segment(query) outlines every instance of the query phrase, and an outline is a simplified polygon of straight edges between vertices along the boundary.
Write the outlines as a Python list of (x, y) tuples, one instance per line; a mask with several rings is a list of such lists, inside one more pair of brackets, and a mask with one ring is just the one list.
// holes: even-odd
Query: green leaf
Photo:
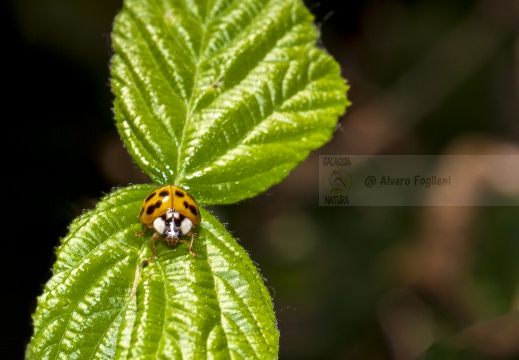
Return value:
[[(158, 184), (172, 184), (185, 188), (201, 204), (225, 204), (251, 197), (280, 181), (314, 149), (330, 140), (338, 119), (347, 105), (345, 80), (340, 77), (338, 64), (324, 51), (314, 46), (319, 34), (301, 0), (243, 1), (219, 0), (126, 0), (114, 24), (113, 41), (115, 52), (111, 65), (116, 123), (127, 148), (138, 165)], [(245, 252), (210, 213), (200, 207), (203, 222), (198, 226), (194, 249), (199, 257), (192, 257), (185, 244), (170, 247), (163, 241), (158, 244), (156, 257), (148, 264), (145, 260), (151, 256), (150, 234), (138, 236), (142, 226), (137, 217), (142, 201), (155, 188), (150, 185), (135, 185), (114, 192), (102, 199), (95, 209), (75, 219), (57, 252), (54, 274), (39, 298), (34, 317), (34, 333), (27, 351), (27, 359), (57, 358), (72, 359), (206, 359), (274, 359), (278, 357), (279, 339), (271, 298), (258, 271)]]
[(127, 148), (138, 165), (157, 184), (172, 184), (185, 188), (202, 204), (219, 204), (232, 203), (255, 195), (278, 183), (312, 151), (330, 140), (339, 116), (345, 111), (347, 86), (337, 63), (323, 50), (315, 47), (319, 34), (312, 22), (313, 18), (301, 0), (202, 0), (198, 1), (172, 0), (126, 0), (123, 9), (116, 19), (113, 33), (114, 55), (111, 68), (117, 126)]
[(95, 209), (85, 213), (74, 221), (57, 252), (54, 274), (39, 298), (34, 318), (35, 329), (27, 354), (27, 359), (194, 359), (217, 358), (270, 359), (277, 358), (279, 337), (269, 294), (258, 271), (244, 251), (211, 214), (201, 208), (202, 220), (195, 242), (196, 258), (191, 255), (186, 244), (170, 246), (161, 241), (157, 246), (157, 255), (145, 268), (140, 265), (151, 255), (150, 236), (136, 236), (134, 232), (142, 230), (137, 214), (144, 198), (153, 188), (148, 185), (135, 185), (112, 193), (101, 200)]

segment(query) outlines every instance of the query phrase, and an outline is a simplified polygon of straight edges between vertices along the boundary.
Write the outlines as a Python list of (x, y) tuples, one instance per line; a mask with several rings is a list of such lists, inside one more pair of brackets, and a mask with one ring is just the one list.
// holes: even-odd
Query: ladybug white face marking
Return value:
[(163, 234), (166, 228), (166, 223), (163, 217), (159, 217), (155, 219), (153, 223), (153, 227), (158, 233)]
[(188, 218), (185, 218), (181, 221), (180, 225), (180, 229), (181, 233), (185, 234), (189, 233), (189, 232), (193, 226), (193, 224)]
[(182, 235), (189, 233), (193, 226), (193, 223), (187, 218), (173, 209), (169, 209), (165, 214), (159, 217), (154, 220), (153, 225), (154, 229), (166, 239), (180, 239)]

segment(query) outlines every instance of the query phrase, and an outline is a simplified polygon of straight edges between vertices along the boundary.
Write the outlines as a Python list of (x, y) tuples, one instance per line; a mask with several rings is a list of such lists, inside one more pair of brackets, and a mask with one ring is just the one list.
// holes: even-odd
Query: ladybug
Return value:
[(165, 239), (168, 245), (174, 245), (180, 242), (188, 242), (180, 238), (184, 235), (190, 236), (189, 251), (193, 256), (197, 257), (197, 255), (193, 250), (193, 246), (194, 234), (191, 230), (201, 223), (201, 218), (198, 205), (194, 199), (184, 190), (173, 185), (166, 185), (151, 192), (144, 200), (138, 216), (139, 220), (144, 224), (145, 228), (143, 232), (134, 233), (139, 236), (145, 235), (148, 229), (153, 228), (155, 232), (151, 239), (153, 254), (146, 262), (150, 262), (156, 255), (156, 250), (155, 243), (162, 238)]

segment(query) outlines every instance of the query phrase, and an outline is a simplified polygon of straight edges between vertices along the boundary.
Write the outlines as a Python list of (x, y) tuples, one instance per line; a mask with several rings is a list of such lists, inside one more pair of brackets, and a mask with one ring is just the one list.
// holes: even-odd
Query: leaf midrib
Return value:
[[(204, 55), (207, 49), (207, 33), (208, 25), (216, 21), (226, 15), (229, 11), (224, 11), (214, 18), (210, 18), (208, 22), (200, 22), (202, 29), (202, 38), (200, 42), (201, 46), (198, 50), (197, 55), (196, 69), (192, 88), (186, 110), (186, 118), (183, 125), (179, 149), (177, 153), (177, 168), (175, 174), (175, 183), (180, 183), (182, 178), (187, 177), (184, 173), (184, 162), (182, 158), (184, 154), (183, 148), (186, 142), (189, 119), (193, 119), (192, 115), (195, 108), (194, 104), (197, 100), (195, 89), (199, 84), (201, 70), (203, 65), (207, 59)], [(268, 13), (269, 5), (273, 0), (268, 0), (261, 9), (259, 13), (254, 18), (241, 32), (244, 34), (248, 33), (247, 29), (254, 28), (257, 21), (262, 15), (262, 13)], [(281, 36), (275, 41), (269, 50), (265, 52), (265, 56), (257, 61), (251, 71), (257, 67), (276, 47), (276, 45), (297, 24), (293, 23), (291, 27)], [(210, 55), (213, 56), (226, 50), (233, 47), (243, 37), (239, 36), (234, 38), (223, 47), (216, 52)], [(209, 105), (221, 98), (221, 96), (242, 83), (246, 77), (235, 83), (233, 87), (226, 89), (226, 92), (220, 93), (207, 105)], [(227, 10), (233, 9), (230, 5)]]

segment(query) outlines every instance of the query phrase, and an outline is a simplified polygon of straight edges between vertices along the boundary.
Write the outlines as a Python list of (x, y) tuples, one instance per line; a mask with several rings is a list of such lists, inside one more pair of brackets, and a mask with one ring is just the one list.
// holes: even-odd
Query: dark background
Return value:
[[(318, 155), (323, 154), (518, 154), (519, 4), (512, 0), (414, 0), (350, 1), (346, 8), (333, 1), (305, 1), (322, 32), (322, 44), (339, 63), (351, 87), (348, 95), (352, 103), (331, 142), (313, 154), (283, 182), (254, 199), (214, 209), (259, 267), (273, 296), (281, 336), (280, 359), (413, 359), (433, 342), (445, 340), (465, 330), (470, 348), (482, 358), (519, 359), (519, 322), (516, 317), (497, 318), (519, 309), (519, 229), (516, 187), (500, 193), (512, 206), (495, 207), (318, 207)], [(54, 250), (72, 220), (114, 187), (148, 181), (132, 163), (120, 141), (114, 125), (109, 84), (110, 34), (113, 19), (121, 7), (121, 0), (15, 0), (1, 3), (3, 44), (3, 111), (2, 134), (4, 149), (3, 184), (7, 194), (4, 213), (5, 270), (1, 296), (7, 305), (2, 312), (2, 358), (21, 359), (32, 330), (30, 315), (43, 286), (50, 276)], [(484, 191), (475, 184), (475, 195)]]

